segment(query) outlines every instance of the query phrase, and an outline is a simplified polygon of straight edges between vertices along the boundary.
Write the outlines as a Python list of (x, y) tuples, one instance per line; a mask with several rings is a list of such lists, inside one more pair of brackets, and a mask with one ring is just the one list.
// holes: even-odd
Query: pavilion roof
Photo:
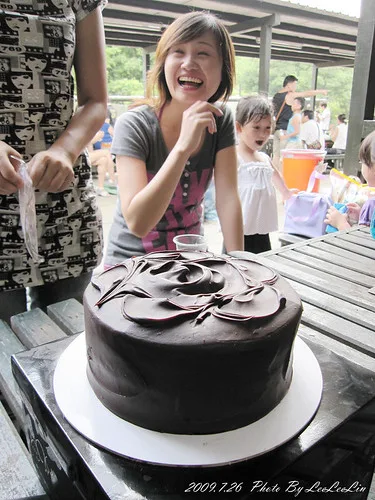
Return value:
[(319, 66), (334, 66), (339, 65), (354, 66), (358, 25), (358, 18), (323, 10), (302, 6), (280, 0), (173, 0), (166, 1), (154, 0), (110, 0), (103, 12), (107, 44), (140, 47), (152, 52), (164, 29), (178, 16), (192, 10), (208, 10), (217, 15), (223, 20), (231, 34), (237, 56), (259, 57), (260, 49), (261, 26), (272, 25), (272, 37), (271, 58), (275, 60), (283, 60), (313, 63)]

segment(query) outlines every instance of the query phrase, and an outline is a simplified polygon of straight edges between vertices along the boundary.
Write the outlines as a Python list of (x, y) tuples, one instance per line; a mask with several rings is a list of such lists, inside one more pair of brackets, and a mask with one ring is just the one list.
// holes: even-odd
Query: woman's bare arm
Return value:
[[(33, 181), (34, 186), (45, 191), (56, 192), (66, 189), (70, 184), (73, 178), (73, 166), (77, 158), (104, 122), (107, 108), (107, 96), (105, 58), (105, 46), (103, 24), (101, 10), (98, 8), (76, 25), (76, 47), (74, 64), (77, 82), (78, 107), (66, 129), (49, 149), (34, 156), (29, 165), (30, 175)], [(95, 52), (95, 58), (91, 56)]]
[(241, 203), (238, 195), (237, 178), (237, 159), (235, 145), (219, 151), (216, 156), (214, 173), (216, 202), (216, 207), (224, 239), (224, 244), (227, 252), (234, 251), (240, 251), (244, 249), (243, 226)]
[(216, 124), (213, 114), (222, 115), (221, 110), (206, 102), (196, 102), (184, 112), (179, 139), (170, 152), (166, 160), (153, 178), (148, 182), (145, 162), (138, 159), (122, 156), (117, 156), (118, 184), (121, 202), (122, 213), (131, 232), (139, 237), (143, 237), (149, 233), (161, 219), (165, 213), (170, 203), (188, 159), (201, 143), (203, 134), (208, 130), (211, 134), (216, 132)]

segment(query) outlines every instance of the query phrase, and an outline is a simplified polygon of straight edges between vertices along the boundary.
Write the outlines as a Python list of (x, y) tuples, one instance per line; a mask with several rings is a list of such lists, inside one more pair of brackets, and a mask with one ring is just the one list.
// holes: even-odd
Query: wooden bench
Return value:
[(325, 157), (324, 162), (328, 163), (334, 168), (338, 170), (343, 170), (343, 165), (345, 157), (344, 153), (340, 154), (327, 154)]
[(47, 307), (48, 315), (39, 309), (35, 309), (11, 317), (11, 327), (5, 322), (0, 320), (0, 389), (1, 393), (0, 412), (0, 469), (2, 473), (0, 484), (0, 499), (27, 499), (34, 500), (48, 498), (39, 480), (31, 462), (30, 455), (21, 438), (25, 433), (23, 404), (13, 377), (11, 366), (11, 358), (12, 354), (75, 334), (84, 330), (83, 306), (73, 298)]

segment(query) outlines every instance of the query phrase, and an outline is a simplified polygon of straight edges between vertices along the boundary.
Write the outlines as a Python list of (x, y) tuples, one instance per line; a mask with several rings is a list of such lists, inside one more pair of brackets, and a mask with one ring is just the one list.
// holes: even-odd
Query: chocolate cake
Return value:
[(88, 379), (98, 398), (108, 409), (122, 418), (139, 426), (161, 432), (183, 434), (206, 434), (222, 432), (241, 427), (259, 419), (275, 408), (288, 391), (292, 376), (292, 348), (302, 312), (301, 300), (288, 283), (269, 268), (251, 260), (219, 256), (206, 252), (172, 252), (157, 252), (127, 260), (93, 278), (85, 293), (84, 300)]

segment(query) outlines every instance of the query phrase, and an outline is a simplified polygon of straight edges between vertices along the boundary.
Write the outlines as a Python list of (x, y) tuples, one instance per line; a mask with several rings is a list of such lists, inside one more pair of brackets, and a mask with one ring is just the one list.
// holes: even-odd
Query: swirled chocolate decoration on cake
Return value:
[(130, 259), (119, 265), (125, 268), (123, 278), (106, 286), (104, 276), (92, 280), (93, 284), (101, 290), (102, 294), (96, 305), (100, 306), (116, 297), (123, 297), (122, 313), (126, 318), (139, 324), (151, 324), (157, 322), (166, 322), (187, 319), (192, 316), (199, 323), (211, 314), (215, 317), (230, 321), (248, 321), (254, 318), (263, 318), (275, 314), (285, 303), (285, 299), (273, 285), (278, 277), (273, 270), (252, 261), (246, 266), (236, 259), (216, 256), (208, 253), (192, 252), (155, 252), (143, 257)]
[(93, 278), (84, 295), (85, 329), (87, 348), (87, 374), (90, 385), (101, 402), (115, 414), (136, 425), (162, 432), (182, 434), (207, 434), (226, 431), (246, 425), (264, 416), (278, 405), (288, 391), (293, 373), (293, 344), (302, 312), (301, 301), (288, 282), (269, 268), (247, 257), (237, 258), (205, 252), (157, 252), (129, 259)]

